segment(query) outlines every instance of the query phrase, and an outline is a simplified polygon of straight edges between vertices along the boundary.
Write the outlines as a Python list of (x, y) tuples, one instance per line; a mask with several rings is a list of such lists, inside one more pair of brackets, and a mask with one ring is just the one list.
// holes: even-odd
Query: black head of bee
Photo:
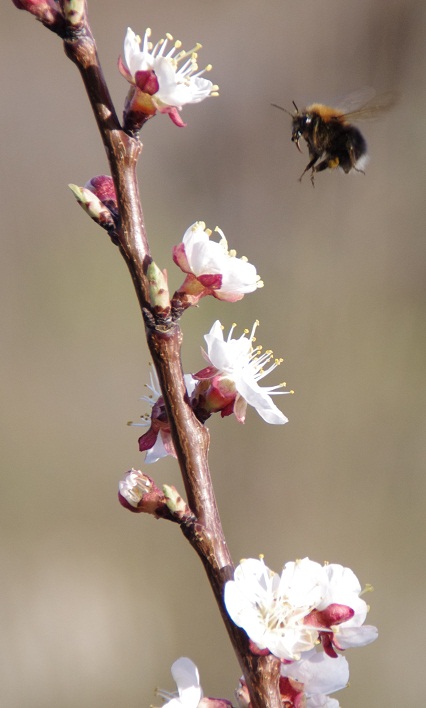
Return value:
[(301, 151), (299, 144), (300, 139), (305, 136), (307, 131), (311, 125), (312, 121), (312, 116), (307, 113), (297, 113), (292, 116), (292, 132), (291, 139), (296, 145), (299, 151)]

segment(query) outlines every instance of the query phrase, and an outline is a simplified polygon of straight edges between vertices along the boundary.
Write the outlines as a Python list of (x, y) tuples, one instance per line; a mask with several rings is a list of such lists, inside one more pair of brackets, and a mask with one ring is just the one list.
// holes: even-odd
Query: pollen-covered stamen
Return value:
[[(184, 78), (188, 75), (194, 75), (194, 71), (197, 71), (198, 67), (195, 54), (190, 58), (179, 68), (178, 73), (179, 76)], [(176, 57), (173, 58), (168, 56), (168, 57), (174, 64), (177, 67), (179, 63), (179, 59)]]
[(145, 413), (140, 416), (140, 422), (129, 421), (128, 420), (127, 425), (131, 427), (149, 427), (151, 423), (151, 417), (149, 414)]
[[(144, 52), (150, 50), (152, 47), (152, 43), (148, 40), (151, 36), (152, 32), (151, 28), (147, 28), (144, 35), (143, 44), (143, 50)], [(139, 35), (136, 35), (136, 38), (140, 44), (141, 40), (141, 39)]]
[[(262, 379), (276, 368), (283, 362), (282, 358), (273, 358), (273, 350), (265, 350), (265, 352), (261, 353), (263, 348), (261, 345), (258, 345), (253, 348), (249, 358), (249, 365), (253, 369), (255, 381), (256, 380)], [(265, 364), (267, 364), (274, 359), (273, 362), (268, 368), (264, 368)], [(281, 383), (271, 388), (278, 388), (286, 384)], [(251, 342), (255, 341), (252, 331)]]
[[(183, 50), (176, 55), (175, 61), (180, 62), (185, 58), (189, 57), (190, 61), (196, 61), (198, 57), (198, 52), (202, 47), (202, 43), (196, 43), (194, 47), (190, 50), (185, 51)], [(175, 42), (175, 48), (180, 48), (182, 44), (180, 41), (179, 44)]]
[(306, 608), (296, 608), (290, 603), (286, 597), (281, 597), (276, 594), (268, 604), (256, 603), (260, 616), (270, 631), (275, 632), (279, 632), (284, 630), (291, 625), (298, 624), (303, 625), (303, 620), (307, 612)]
[(145, 387), (151, 391), (151, 394), (147, 396), (143, 396), (139, 399), (144, 400), (152, 405), (153, 399), (157, 400), (161, 396), (161, 392), (157, 376), (154, 377), (152, 371), (150, 374), (150, 384), (145, 384)]
[[(233, 250), (229, 251), (228, 247), (228, 243), (223, 231), (217, 226), (216, 226), (214, 230), (216, 232), (220, 235), (219, 245), (223, 248), (226, 253), (231, 256), (234, 257), (236, 256), (236, 252), (233, 248)], [(211, 230), (209, 235), (211, 235)]]
[[(158, 379), (155, 370), (150, 372), (150, 384), (143, 384), (151, 393), (145, 396), (141, 396), (140, 400), (144, 401), (150, 405), (152, 409), (162, 395)], [(151, 423), (151, 413), (145, 413), (140, 416), (141, 421), (139, 422), (128, 421), (127, 425), (133, 427), (149, 427)]]
[[(236, 327), (237, 327), (237, 323), (234, 322), (231, 326), (231, 328), (230, 328), (227, 340), (228, 342), (231, 341), (233, 332)], [(224, 327), (225, 326), (221, 325), (221, 329), (224, 330)]]
[[(194, 71), (197, 71), (198, 67), (197, 63), (198, 51), (202, 47), (202, 43), (197, 43), (192, 49), (186, 51), (181, 49), (182, 45), (181, 40), (175, 40), (170, 33), (166, 33), (166, 39), (160, 39), (154, 46), (148, 40), (151, 34), (151, 30), (147, 30), (144, 40), (143, 51), (149, 50), (153, 57), (158, 58), (163, 57), (169, 60), (176, 68), (184, 59), (188, 58), (184, 65), (180, 67), (179, 72), (180, 77), (189, 74), (194, 75)], [(209, 71), (212, 67), (208, 64), (205, 69), (200, 72), (197, 76), (205, 71)], [(174, 42), (173, 46), (166, 52), (169, 42)], [(179, 50), (177, 54), (174, 53)]]
[[(253, 352), (253, 363), (258, 371), (256, 378), (262, 378), (271, 372), (276, 368), (283, 362), (283, 358), (276, 358), (274, 359), (272, 350), (267, 350), (261, 355), (259, 355), (262, 347), (258, 346)], [(265, 370), (264, 365), (269, 363), (273, 359), (273, 363)]]
[(256, 330), (258, 327), (260, 323), (259, 320), (255, 320), (255, 321), (252, 327), (251, 333), (249, 339), (253, 342), (257, 341), (256, 340), (255, 335)]

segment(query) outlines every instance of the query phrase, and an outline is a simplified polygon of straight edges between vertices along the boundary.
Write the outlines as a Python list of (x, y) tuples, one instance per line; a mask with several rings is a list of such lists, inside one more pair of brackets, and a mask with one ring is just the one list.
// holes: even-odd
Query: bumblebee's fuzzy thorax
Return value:
[(346, 122), (344, 116), (343, 112), (331, 107), (318, 103), (314, 103), (306, 108), (302, 113), (313, 114), (317, 114), (323, 121), (327, 122), (336, 120), (342, 122), (342, 123)]

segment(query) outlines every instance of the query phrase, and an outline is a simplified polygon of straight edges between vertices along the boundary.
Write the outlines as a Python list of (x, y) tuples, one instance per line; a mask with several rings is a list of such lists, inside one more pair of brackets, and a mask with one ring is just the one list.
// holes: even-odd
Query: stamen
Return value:
[(237, 326), (236, 322), (235, 324), (234, 322), (231, 327), (230, 332), (229, 332), (227, 341), (231, 341), (229, 340), (232, 338), (232, 334), (234, 330)]

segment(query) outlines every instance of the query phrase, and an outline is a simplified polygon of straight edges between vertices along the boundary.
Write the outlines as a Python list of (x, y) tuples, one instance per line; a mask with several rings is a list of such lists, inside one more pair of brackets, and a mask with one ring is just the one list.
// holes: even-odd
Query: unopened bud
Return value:
[(186, 503), (180, 495), (175, 486), (167, 485), (163, 485), (163, 490), (166, 500), (167, 505), (172, 513), (180, 513), (184, 512), (187, 508)]
[(49, 29), (62, 35), (65, 29), (63, 16), (58, 4), (55, 0), (12, 0), (13, 3), (18, 9), (30, 12)]
[(167, 279), (167, 272), (159, 269), (155, 262), (152, 261), (147, 268), (147, 276), (149, 284), (149, 288), (150, 302), (156, 317), (161, 320), (165, 320), (169, 319), (171, 307)]
[(80, 24), (83, 18), (84, 14), (84, 10), (85, 4), (84, 0), (63, 0), (63, 10), (65, 19), (73, 26)]
[(19, 9), (25, 10), (35, 14), (51, 7), (51, 3), (47, 0), (12, 0), (13, 4)]
[(117, 198), (113, 180), (111, 176), (107, 175), (98, 175), (91, 178), (84, 186), (95, 194), (105, 206), (112, 210), (117, 208)]
[(84, 210), (94, 221), (107, 230), (111, 230), (115, 228), (115, 222), (110, 210), (106, 207), (94, 192), (85, 187), (80, 187), (73, 184), (68, 184), (69, 187), (80, 205)]
[(165, 497), (165, 502), (173, 517), (180, 522), (185, 522), (191, 520), (195, 520), (195, 517), (185, 501), (174, 486), (170, 485), (163, 485), (163, 490)]

